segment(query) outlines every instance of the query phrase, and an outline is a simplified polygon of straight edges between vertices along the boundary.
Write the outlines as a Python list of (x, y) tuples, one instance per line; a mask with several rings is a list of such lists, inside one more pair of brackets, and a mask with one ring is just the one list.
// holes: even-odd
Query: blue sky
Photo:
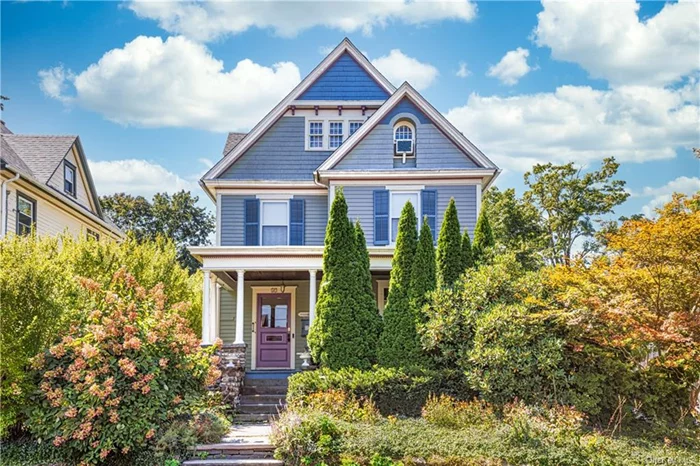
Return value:
[(394, 2), (379, 3), (337, 2), (228, 3), (2, 2), (1, 60), (1, 92), (10, 97), (2, 117), (13, 132), (33, 134), (80, 134), (100, 194), (123, 191), (150, 196), (160, 190), (191, 189), (204, 198), (195, 181), (221, 154), (226, 131), (246, 131), (321, 60), (324, 53), (347, 36), (394, 82), (409, 81), (504, 170), (496, 186), (523, 191), (522, 175), (534, 162), (574, 163), (595, 168), (604, 156), (615, 156), (621, 163), (619, 177), (626, 180), (632, 196), (616, 213), (622, 215), (646, 212), (668, 199), (672, 191), (692, 192), (700, 189), (700, 161), (692, 157), (689, 147), (700, 146), (699, 111), (700, 29), (698, 4), (623, 1), (614, 4), (549, 2)]

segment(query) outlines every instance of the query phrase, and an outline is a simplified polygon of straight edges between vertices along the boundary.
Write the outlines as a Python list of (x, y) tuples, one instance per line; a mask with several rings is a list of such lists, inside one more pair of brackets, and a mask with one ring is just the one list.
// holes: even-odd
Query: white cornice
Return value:
[(439, 112), (412, 87), (405, 81), (390, 98), (337, 150), (316, 170), (320, 173), (325, 172), (331, 169), (345, 157), (404, 97), (410, 98), (414, 104), (426, 114), (445, 134), (450, 139), (468, 155), (477, 161), (484, 168), (497, 170), (496, 165), (489, 159), (472, 143), (461, 133)]
[(459, 180), (474, 179), (479, 180), (488, 177), (496, 176), (497, 169), (475, 169), (455, 170), (445, 169), (443, 170), (407, 170), (363, 171), (319, 170), (318, 173), (321, 180), (425, 180), (427, 181), (445, 179), (461, 179)]
[(351, 55), (376, 81), (387, 93), (392, 94), (396, 89), (346, 37), (330, 54), (273, 109), (227, 154), (203, 176), (202, 180), (207, 180), (218, 177), (257, 141), (287, 110), (289, 105), (299, 97), (345, 52)]

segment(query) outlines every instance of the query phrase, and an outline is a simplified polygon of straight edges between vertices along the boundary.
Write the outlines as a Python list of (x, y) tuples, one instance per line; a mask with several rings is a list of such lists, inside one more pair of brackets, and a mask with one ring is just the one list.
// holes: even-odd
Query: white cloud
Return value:
[(398, 49), (392, 49), (388, 55), (372, 60), (372, 64), (390, 81), (397, 86), (407, 81), (418, 90), (422, 90), (430, 86), (439, 75), (439, 71), (433, 66), (427, 63), (423, 63), (414, 58), (407, 56)]
[(293, 37), (302, 31), (321, 26), (339, 30), (348, 33), (360, 31), (369, 36), (375, 27), (384, 27), (393, 21), (413, 25), (420, 25), (443, 20), (471, 21), (476, 15), (476, 5), (466, 0), (389, 0), (374, 2), (344, 0), (317, 2), (280, 1), (239, 1), (225, 2), (221, 1), (203, 2), (179, 1), (133, 1), (128, 6), (140, 17), (157, 21), (160, 27), (171, 33), (181, 34), (200, 41), (210, 41), (231, 34), (238, 34), (251, 28), (270, 29), (280, 36)]
[[(191, 127), (215, 131), (247, 130), (256, 123), (300, 81), (299, 68), (292, 62), (280, 62), (267, 68), (248, 59), (240, 60), (232, 70), (225, 70), (223, 61), (215, 59), (206, 47), (181, 36), (169, 38), (165, 41), (158, 37), (141, 36), (119, 48), (109, 51), (83, 71), (75, 74), (60, 67), (39, 71), (40, 87), (50, 97), (102, 114), (105, 118), (121, 124), (151, 127)], [(74, 93), (65, 92), (70, 87)]]
[(472, 74), (470, 70), (468, 68), (466, 63), (464, 62), (460, 62), (458, 71), (456, 72), (456, 76), (461, 78), (465, 78), (471, 75)]
[(141, 159), (126, 159), (111, 161), (89, 161), (90, 170), (100, 195), (107, 195), (124, 192), (134, 195), (141, 195), (150, 200), (154, 194), (161, 192), (173, 193), (184, 189), (190, 191), (195, 195), (199, 194), (197, 183), (184, 179), (160, 165), (156, 163)]
[(663, 85), (677, 80), (700, 68), (698, 53), (700, 49), (700, 5), (696, 2), (667, 3), (656, 16), (640, 21), (638, 16), (639, 4), (632, 0), (618, 0), (614, 2), (567, 2), (543, 0), (544, 10), (538, 14), (538, 22), (533, 34), (535, 42), (540, 46), (550, 47), (554, 59), (578, 63), (594, 77), (606, 79), (614, 85), (627, 84)]
[(511, 86), (517, 83), (519, 79), (534, 69), (528, 65), (527, 60), (529, 54), (529, 50), (518, 47), (517, 49), (507, 52), (496, 65), (490, 67), (487, 74), (498, 79), (503, 83)]
[(503, 169), (522, 172), (530, 168), (534, 162), (549, 161), (562, 164), (571, 161), (584, 165), (612, 155), (620, 161), (637, 162), (673, 158), (678, 147), (689, 147), (697, 143), (697, 123), (700, 119), (700, 87), (695, 81), (680, 89), (667, 89), (637, 86), (620, 87), (610, 90), (596, 90), (586, 86), (561, 86), (552, 93), (527, 94), (507, 97), (470, 95), (466, 105), (449, 110), (446, 115), (449, 120)]
[(670, 201), (673, 193), (680, 193), (690, 195), (700, 191), (700, 177), (691, 177), (681, 176), (660, 187), (645, 187), (642, 192), (633, 194), (637, 197), (653, 197), (642, 209), (642, 213), (648, 217), (655, 217), (655, 209), (659, 208)]

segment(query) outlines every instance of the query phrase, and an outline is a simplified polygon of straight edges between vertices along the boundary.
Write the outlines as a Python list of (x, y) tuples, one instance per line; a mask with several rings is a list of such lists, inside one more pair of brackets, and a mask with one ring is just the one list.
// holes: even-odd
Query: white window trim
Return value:
[[(417, 197), (417, 206), (414, 206), (417, 215), (417, 219), (422, 219), (421, 190), (425, 188), (416, 189), (419, 187), (408, 189), (398, 189), (394, 186), (390, 187), (388, 186), (385, 188), (389, 190), (389, 214), (388, 216), (390, 241), (388, 247), (395, 247), (395, 241), (392, 237), (392, 214), (393, 198), (394, 194), (415, 194)], [(417, 221), (417, 228), (419, 232), (421, 221)]]
[[(348, 137), (352, 136), (351, 135), (350, 130), (350, 125), (354, 123), (358, 123), (360, 124), (360, 128), (365, 122), (365, 120), (364, 120), (350, 119), (352, 120), (348, 120)], [(358, 129), (359, 131), (359, 128)]]
[(393, 139), (392, 141), (392, 145), (395, 145), (396, 141), (396, 133), (399, 127), (404, 126), (408, 126), (412, 133), (412, 142), (413, 150), (412, 154), (396, 154), (394, 151), (394, 158), (399, 158), (403, 159), (404, 164), (407, 158), (416, 158), (416, 126), (412, 121), (403, 119), (396, 122), (393, 127), (392, 134)]
[[(360, 119), (357, 114), (344, 116), (343, 115), (327, 116), (305, 116), (305, 151), (334, 151), (343, 145), (330, 148), (330, 122), (339, 122), (343, 124), (343, 144), (350, 137), (349, 128), (351, 122), (355, 122), (364, 124), (370, 116)], [(322, 138), (323, 142), (321, 148), (310, 146), (310, 122), (322, 122)]]
[[(280, 246), (289, 246), (290, 240), (290, 235), (289, 202), (289, 197), (285, 198), (281, 198), (259, 198), (260, 206), (260, 220), (259, 231), (260, 245), (265, 246), (263, 243), (263, 228), (265, 225), (263, 220), (264, 216), (264, 204), (269, 203), (283, 203), (286, 205), (287, 213), (287, 225), (286, 223), (287, 233), (286, 244)], [(281, 225), (271, 225), (274, 226), (283, 226)], [(278, 247), (281, 245), (277, 245)]]
[(386, 305), (384, 298), (383, 290), (389, 288), (389, 280), (377, 280), (377, 304), (380, 316), (382, 315)]

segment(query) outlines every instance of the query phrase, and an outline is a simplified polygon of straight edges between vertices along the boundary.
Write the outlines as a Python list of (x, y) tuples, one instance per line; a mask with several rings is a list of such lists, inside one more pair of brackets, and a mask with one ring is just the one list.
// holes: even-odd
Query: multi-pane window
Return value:
[(64, 161), (64, 190), (65, 192), (74, 196), (76, 195), (76, 188), (75, 184), (76, 172), (75, 167), (66, 161)]
[(361, 126), (363, 122), (361, 121), (351, 121), (349, 124), (349, 135), (351, 135), (358, 130)]
[(100, 236), (98, 235), (100, 234), (93, 230), (88, 228), (86, 232), (87, 237), (94, 240), (99, 241)]
[(343, 122), (330, 122), (329, 133), (329, 148), (337, 148), (342, 144), (343, 140)]
[(268, 246), (288, 245), (288, 224), (289, 226), (288, 216), (289, 210), (287, 201), (261, 201), (262, 213), (261, 217), (262, 221), (262, 245)]
[(395, 140), (399, 141), (406, 140), (412, 140), (413, 138), (413, 132), (411, 128), (407, 125), (402, 125), (397, 128), (396, 127), (395, 136)]
[(17, 234), (21, 235), (25, 235), (30, 233), (36, 221), (36, 202), (30, 198), (29, 198), (19, 193), (17, 195), (17, 207), (16, 211), (17, 215)]
[(411, 202), (419, 219), (420, 217), (418, 198), (419, 194), (415, 192), (405, 193), (407, 192), (391, 192), (391, 243), (395, 242), (397, 237), (399, 220), (401, 212), (407, 202)]
[(319, 121), (313, 121), (309, 123), (309, 148), (323, 148), (323, 122)]

